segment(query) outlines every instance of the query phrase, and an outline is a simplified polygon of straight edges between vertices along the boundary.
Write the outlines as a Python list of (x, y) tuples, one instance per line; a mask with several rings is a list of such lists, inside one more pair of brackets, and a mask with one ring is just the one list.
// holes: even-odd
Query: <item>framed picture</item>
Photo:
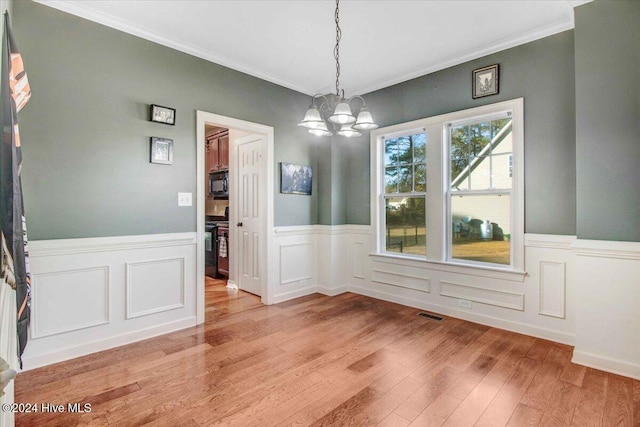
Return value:
[(472, 95), (473, 99), (498, 94), (499, 92), (499, 67), (498, 63), (493, 65), (474, 70), (472, 76)]
[(312, 168), (309, 166), (305, 166), (284, 162), (280, 162), (281, 170), (281, 187), (280, 192), (286, 194), (293, 194), (312, 195)]
[(170, 165), (173, 163), (173, 140), (169, 139), (155, 137), (151, 137), (150, 163)]
[(151, 104), (151, 110), (150, 119), (151, 121), (171, 125), (175, 125), (176, 110), (172, 108)]

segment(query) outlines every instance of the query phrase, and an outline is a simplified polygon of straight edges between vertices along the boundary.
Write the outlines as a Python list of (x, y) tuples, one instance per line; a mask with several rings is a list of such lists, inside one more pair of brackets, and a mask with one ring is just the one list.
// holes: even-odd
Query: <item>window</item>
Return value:
[(377, 226), (374, 252), (382, 255), (420, 259), (429, 262), (522, 272), (524, 247), (523, 128), (523, 99), (513, 100), (410, 122), (372, 131), (372, 216)]
[(394, 252), (426, 256), (425, 240), (426, 234), (425, 212), (426, 198), (426, 135), (422, 132), (384, 139), (384, 182), (385, 228), (386, 235), (385, 246), (387, 252)]
[(510, 164), (513, 148), (513, 139), (511, 111), (497, 118), (476, 120), (471, 123), (451, 124), (445, 141), (448, 147), (449, 157), (449, 167), (447, 197), (450, 228), (448, 235), (448, 259), (453, 259), (492, 264), (511, 265), (510, 235), (512, 178), (510, 172)]

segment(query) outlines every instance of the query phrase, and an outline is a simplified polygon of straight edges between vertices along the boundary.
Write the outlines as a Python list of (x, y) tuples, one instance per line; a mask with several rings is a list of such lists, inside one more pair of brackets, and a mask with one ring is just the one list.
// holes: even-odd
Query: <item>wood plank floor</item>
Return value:
[(569, 363), (572, 347), (447, 317), (441, 322), (417, 316), (418, 310), (350, 293), (329, 297), (316, 294), (272, 306), (261, 306), (258, 297), (242, 292), (227, 291), (223, 281), (206, 280), (206, 324), (20, 374), (16, 380), (16, 402), (91, 403), (92, 412), (81, 414), (16, 414), (16, 426), (179, 426), (343, 426), (640, 426), (640, 382)]

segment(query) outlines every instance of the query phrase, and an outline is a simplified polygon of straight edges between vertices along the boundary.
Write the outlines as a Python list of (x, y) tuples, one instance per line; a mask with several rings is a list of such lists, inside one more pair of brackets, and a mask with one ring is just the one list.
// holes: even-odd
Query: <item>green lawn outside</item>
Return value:
[[(493, 241), (469, 240), (462, 238), (455, 238), (452, 245), (452, 258), (507, 265), (510, 265), (510, 241)], [(426, 254), (426, 227), (405, 226), (387, 227), (386, 240), (387, 244), (386, 248), (387, 252), (402, 253), (425, 256)]]

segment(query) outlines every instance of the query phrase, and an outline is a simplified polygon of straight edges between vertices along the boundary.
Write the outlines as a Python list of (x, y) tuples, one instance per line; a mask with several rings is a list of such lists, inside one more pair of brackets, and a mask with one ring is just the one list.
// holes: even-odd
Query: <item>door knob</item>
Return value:
[(242, 222), (238, 222), (237, 225), (238, 227), (242, 227), (243, 225), (243, 223)]

